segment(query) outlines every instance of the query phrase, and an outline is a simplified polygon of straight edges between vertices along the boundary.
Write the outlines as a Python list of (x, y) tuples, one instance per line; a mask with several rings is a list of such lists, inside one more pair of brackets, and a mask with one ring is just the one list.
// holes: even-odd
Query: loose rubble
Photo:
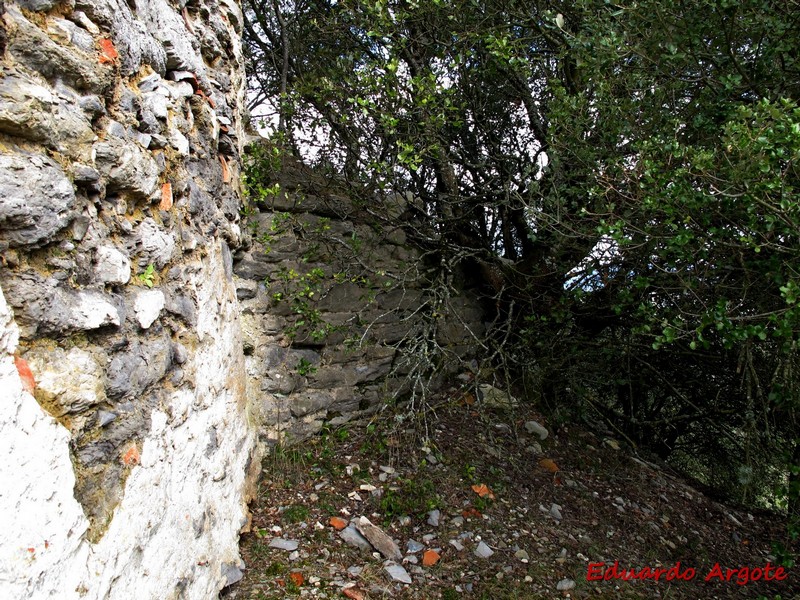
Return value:
[[(752, 520), (706, 500), (677, 479), (639, 461), (625, 459), (621, 452), (599, 442), (591, 432), (561, 432), (539, 437), (555, 470), (539, 466), (539, 459), (528, 452), (531, 419), (521, 421), (519, 438), (511, 427), (496, 428), (497, 413), (472, 412), (457, 404), (438, 408), (432, 438), (417, 444), (415, 431), (389, 427), (369, 433), (355, 425), (340, 436), (331, 434), (310, 441), (315, 459), (292, 466), (264, 464), (264, 499), (256, 507), (252, 533), (244, 537), (243, 552), (247, 567), (244, 578), (225, 593), (228, 598), (286, 598), (287, 570), (304, 574), (306, 582), (292, 591), (307, 598), (394, 598), (423, 600), (474, 596), (478, 598), (655, 598), (662, 588), (626, 582), (586, 581), (590, 563), (669, 566), (679, 559), (701, 570), (697, 555), (686, 554), (687, 543), (693, 543), (709, 557), (732, 564), (766, 561), (771, 551), (766, 528), (756, 535)], [(700, 588), (690, 583), (663, 587), (670, 597), (687, 600), (699, 597), (751, 598), (739, 585), (719, 585)], [(291, 524), (271, 505), (293, 505), (303, 502), (309, 507), (308, 519)], [(277, 540), (299, 540), (297, 561), (289, 560), (285, 550), (269, 547)], [(729, 528), (750, 529), (749, 544), (731, 542)], [(617, 459), (610, 471), (600, 471), (601, 460)], [(488, 438), (486, 431), (503, 431), (502, 437)], [(498, 457), (488, 449), (496, 445)]]

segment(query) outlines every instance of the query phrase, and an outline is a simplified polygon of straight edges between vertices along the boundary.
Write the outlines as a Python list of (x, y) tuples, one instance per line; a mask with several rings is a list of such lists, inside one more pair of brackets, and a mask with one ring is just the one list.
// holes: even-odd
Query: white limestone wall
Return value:
[(78, 589), (84, 578), (91, 550), (83, 539), (89, 524), (73, 494), (75, 479), (68, 449), (69, 432), (44, 411), (30, 393), (24, 389), (13, 356), (17, 348), (19, 331), (0, 289), (0, 409), (0, 533), (0, 595), (5, 598), (57, 598), (59, 594)]
[(236, 0), (197, 0), (175, 3), (164, 0), (11, 0), (0, 3), (0, 422), (0, 600), (33, 599), (208, 600), (241, 576), (238, 540), (259, 466), (255, 430), (248, 408), (238, 304), (233, 283), (231, 253), (241, 242), (239, 177), (244, 125), (244, 70), (240, 39), (243, 16)]
[(103, 537), (94, 545), (86, 539), (88, 522), (73, 495), (75, 477), (69, 455), (69, 432), (48, 415), (24, 388), (14, 361), (18, 332), (4, 297), (0, 296), (0, 319), (2, 350), (0, 361), (0, 457), (0, 594), (1, 598), (120, 599), (215, 598), (217, 591), (240, 576), (238, 533), (247, 520), (246, 493), (255, 440), (245, 403), (241, 341), (233, 286), (226, 276), (221, 251), (211, 251), (188, 285), (197, 292), (199, 310), (197, 331), (199, 344), (188, 365), (196, 374), (194, 390), (178, 389), (169, 398), (169, 404), (153, 413), (151, 428), (142, 444), (139, 461), (128, 476), (122, 498)]

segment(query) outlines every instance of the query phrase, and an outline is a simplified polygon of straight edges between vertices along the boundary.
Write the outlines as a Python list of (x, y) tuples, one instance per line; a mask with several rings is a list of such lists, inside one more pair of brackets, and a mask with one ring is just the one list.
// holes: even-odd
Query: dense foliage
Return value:
[(351, 184), (354, 193), (372, 201), (390, 192), (411, 192), (425, 220), (412, 231), (418, 242), (436, 249), (450, 266), (461, 263), (487, 298), (487, 315), (517, 385), (554, 412), (602, 420), (635, 445), (643, 445), (732, 497), (745, 502), (778, 502), (796, 513), (800, 470), (798, 355), (800, 328), (800, 4), (795, 0), (695, 0), (691, 1), (529, 0), (250, 0), (247, 36), (254, 108), (275, 121), (279, 146), (331, 170)]

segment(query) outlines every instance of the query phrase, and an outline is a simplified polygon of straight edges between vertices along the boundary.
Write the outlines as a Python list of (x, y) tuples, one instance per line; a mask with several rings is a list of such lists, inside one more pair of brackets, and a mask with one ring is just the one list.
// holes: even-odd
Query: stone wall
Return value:
[(284, 169), (277, 187), (249, 208), (241, 203), (240, 171), (243, 140), (244, 72), (239, 38), (244, 19), (235, 0), (24, 0), (0, 2), (0, 457), (0, 595), (4, 598), (207, 599), (242, 576), (238, 545), (264, 446), (300, 440), (322, 429), (373, 413), (391, 400), (414, 401), (441, 383), (478, 345), (483, 329), (479, 304), (460, 288), (461, 274), (441, 263), (435, 236), (410, 243), (409, 235), (423, 230), (412, 198), (350, 198), (344, 187), (300, 167)]
[(127, 0), (21, 0), (0, 5), (0, 50), (3, 60), (0, 81), (0, 432), (0, 594), (4, 598), (210, 598), (241, 575), (237, 535), (247, 519), (246, 504), (258, 466), (254, 417), (249, 410), (237, 303), (232, 276), (232, 252), (241, 244), (239, 179), (244, 75), (239, 39), (243, 16), (234, 0)]
[(353, 199), (353, 192), (331, 179), (284, 159), (267, 194), (251, 207), (244, 245), (234, 256), (234, 279), (242, 308), (242, 324), (250, 401), (262, 426), (262, 441), (267, 445), (297, 442), (321, 430), (372, 414), (390, 401), (412, 402), (435, 390), (458, 368), (478, 352), (485, 328), (477, 296), (463, 289), (464, 275), (441, 264), (440, 241), (433, 237), (411, 240), (411, 236), (424, 230), (424, 219), (411, 200), (401, 197)]

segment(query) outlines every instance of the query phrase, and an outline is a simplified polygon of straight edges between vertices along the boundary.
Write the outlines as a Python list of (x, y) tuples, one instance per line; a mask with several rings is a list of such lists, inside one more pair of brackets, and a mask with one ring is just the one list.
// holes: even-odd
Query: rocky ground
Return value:
[[(800, 598), (800, 570), (777, 571), (770, 542), (786, 535), (779, 517), (729, 508), (709, 499), (667, 468), (644, 460), (612, 438), (575, 426), (562, 426), (557, 430), (534, 413), (485, 409), (467, 395), (440, 399), (438, 406), (412, 422), (387, 413), (369, 423), (328, 432), (294, 448), (278, 448), (265, 460), (258, 499), (254, 505), (251, 531), (242, 537), (242, 553), (247, 565), (243, 580), (223, 592), (224, 599), (311, 598), (460, 598), (686, 598)], [(595, 579), (617, 563), (617, 572), (665, 569), (656, 580)]]

